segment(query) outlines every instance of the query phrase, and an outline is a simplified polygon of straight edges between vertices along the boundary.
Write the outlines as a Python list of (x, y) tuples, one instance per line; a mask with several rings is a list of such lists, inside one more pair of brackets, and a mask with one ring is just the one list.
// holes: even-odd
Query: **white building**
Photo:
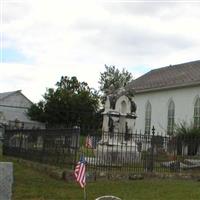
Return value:
[(147, 73), (130, 83), (127, 87), (134, 88), (136, 93), (135, 92), (134, 100), (137, 106), (136, 113), (137, 117), (135, 124), (135, 129), (140, 130), (144, 133), (149, 133), (153, 125), (157, 132), (171, 134), (174, 129), (174, 125), (182, 122), (186, 122), (189, 124), (192, 122), (196, 127), (200, 127), (200, 60), (192, 62), (165, 67), (153, 70)]
[(0, 123), (1, 125), (5, 125), (9, 128), (22, 128), (26, 129), (39, 128), (45, 128), (45, 126), (44, 124), (39, 122), (33, 121), (27, 116), (27, 111), (33, 103), (26, 97), (21, 93), (21, 90), (17, 90), (17, 91), (10, 92), (0, 93)]

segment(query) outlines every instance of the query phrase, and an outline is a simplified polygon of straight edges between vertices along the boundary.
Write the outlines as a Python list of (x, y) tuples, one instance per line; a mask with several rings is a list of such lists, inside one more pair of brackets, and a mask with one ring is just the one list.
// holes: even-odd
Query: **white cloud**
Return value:
[(147, 69), (139, 70), (138, 66), (153, 68), (199, 59), (200, 45), (200, 28), (198, 24), (200, 17), (199, 9), (200, 3), (161, 3), (152, 2), (150, 3), (106, 1), (77, 1), (55, 0), (2, 0), (3, 4), (2, 23), (3, 36), (2, 47), (8, 47), (18, 51), (30, 60), (31, 64), (15, 63), (1, 63), (1, 73), (5, 74), (0, 80), (0, 91), (7, 91), (15, 89), (22, 89), (33, 101), (37, 101), (44, 92), (46, 87), (52, 87), (59, 78), (63, 75), (71, 76), (75, 75), (82, 81), (88, 82), (90, 86), (98, 88), (98, 81), (100, 72), (104, 70), (104, 64), (114, 65), (120, 68), (124, 67), (133, 73), (133, 77), (137, 77)]

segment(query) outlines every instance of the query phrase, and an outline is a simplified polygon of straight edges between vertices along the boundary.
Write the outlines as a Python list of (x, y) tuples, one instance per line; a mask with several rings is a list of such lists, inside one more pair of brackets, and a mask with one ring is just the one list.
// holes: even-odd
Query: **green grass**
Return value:
[[(120, 181), (98, 180), (95, 182), (87, 182), (87, 188), (88, 200), (93, 200), (99, 196), (108, 194), (115, 195), (122, 198), (124, 200), (177, 200), (196, 200), (200, 199), (200, 182), (194, 181), (173, 180), (145, 179), (146, 180), (128, 181)], [(13, 200), (79, 200), (83, 200), (83, 191), (76, 182), (68, 183), (64, 181), (51, 178), (45, 174), (24, 166), (25, 165), (15, 162), (14, 163), (14, 175), (13, 196)], [(0, 160), (4, 160), (9, 161), (9, 157), (5, 158), (0, 157)]]

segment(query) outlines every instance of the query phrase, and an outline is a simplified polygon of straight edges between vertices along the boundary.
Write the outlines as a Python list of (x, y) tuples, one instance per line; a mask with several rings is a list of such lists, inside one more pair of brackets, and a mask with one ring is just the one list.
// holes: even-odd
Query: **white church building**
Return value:
[[(123, 88), (114, 91), (112, 84), (109, 89), (103, 113), (103, 124), (102, 128), (103, 132), (101, 140), (98, 147), (101, 151), (103, 155), (110, 152), (110, 157), (112, 157), (112, 152), (116, 153), (116, 158), (119, 159), (118, 147), (120, 144), (121, 151), (125, 153), (122, 157), (127, 159), (127, 162), (133, 155), (133, 151), (135, 157), (139, 159), (141, 150), (147, 151), (151, 146), (151, 139), (152, 129), (154, 125), (156, 135), (171, 135), (175, 132), (175, 127), (181, 123), (186, 123), (189, 127), (191, 124), (195, 127), (200, 127), (200, 60), (191, 62), (169, 66), (153, 70), (134, 80)], [(177, 150), (183, 155), (193, 155), (200, 154), (200, 146), (196, 144), (195, 148), (187, 144), (182, 143)], [(150, 137), (146, 137), (141, 141), (137, 136), (143, 135), (146, 134)], [(167, 143), (163, 147), (166, 151), (168, 148)], [(141, 142), (141, 148), (137, 145)], [(104, 146), (107, 151), (103, 152)]]
[(149, 134), (151, 131), (153, 125), (157, 131), (155, 132), (172, 134), (175, 124), (179, 124), (186, 121), (188, 125), (192, 123), (197, 127), (200, 127), (200, 61), (194, 61), (190, 62), (176, 65), (172, 65), (165, 67), (157, 69), (152, 70), (133, 81), (125, 87), (134, 88), (135, 90), (135, 94), (133, 98), (137, 106), (136, 114), (137, 118), (135, 122), (135, 130), (141, 130), (141, 132)]

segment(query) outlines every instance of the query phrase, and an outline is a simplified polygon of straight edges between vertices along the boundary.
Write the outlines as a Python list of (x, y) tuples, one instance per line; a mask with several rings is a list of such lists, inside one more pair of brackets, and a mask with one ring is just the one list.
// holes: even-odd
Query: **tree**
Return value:
[(28, 115), (30, 116), (32, 120), (40, 121), (41, 122), (45, 122), (45, 118), (44, 107), (44, 101), (40, 101), (36, 104), (34, 104), (31, 106), (32, 107), (28, 109)]
[(102, 94), (106, 95), (108, 92), (109, 87), (112, 85), (114, 90), (119, 89), (119, 88), (124, 86), (131, 81), (132, 81), (132, 74), (128, 72), (128, 71), (123, 68), (122, 71), (118, 71), (120, 70), (114, 67), (116, 66), (109, 66), (105, 65), (105, 71), (102, 73), (100, 73), (100, 78), (99, 82), (100, 86), (100, 91), (104, 93)]
[(66, 76), (62, 76), (59, 82), (56, 83), (56, 89), (49, 88), (43, 96), (45, 101), (41, 101), (37, 104), (33, 104), (33, 106), (28, 110), (28, 114), (32, 119), (47, 123), (49, 127), (60, 127), (73, 126), (79, 124), (83, 126), (90, 124), (97, 125), (99, 121), (96, 118), (97, 113), (99, 105), (99, 96), (96, 90), (90, 88), (86, 82), (79, 82), (75, 76), (70, 78)]

